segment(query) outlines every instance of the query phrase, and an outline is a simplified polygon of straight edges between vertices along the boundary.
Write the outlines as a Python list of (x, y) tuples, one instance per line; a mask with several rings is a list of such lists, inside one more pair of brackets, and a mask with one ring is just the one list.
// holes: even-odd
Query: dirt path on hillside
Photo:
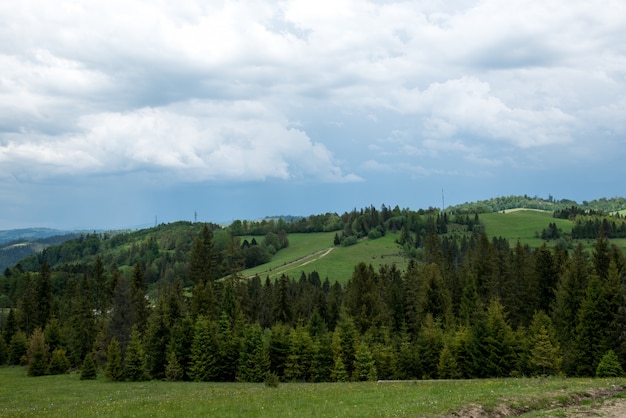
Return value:
[[(324, 257), (334, 250), (337, 247), (331, 247), (324, 249), (313, 252), (297, 259), (286, 263), (280, 266), (260, 272), (255, 274), (261, 276), (269, 275), (271, 276), (286, 273), (284, 272), (290, 271), (296, 268), (304, 266), (312, 262), (317, 261)], [(255, 276), (248, 276), (249, 279)]]

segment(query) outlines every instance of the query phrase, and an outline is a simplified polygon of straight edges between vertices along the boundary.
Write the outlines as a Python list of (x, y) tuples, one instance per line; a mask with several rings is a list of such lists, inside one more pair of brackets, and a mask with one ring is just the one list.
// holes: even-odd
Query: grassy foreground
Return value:
[(27, 377), (24, 368), (0, 368), (0, 416), (81, 416), (158, 416), (179, 417), (198, 416), (227, 417), (318, 417), (327, 416), (382, 417), (405, 416), (434, 417), (464, 410), (469, 405), (480, 405), (487, 411), (504, 406), (515, 409), (533, 410), (566, 403), (571, 399), (601, 388), (621, 387), (626, 385), (626, 379), (507, 379), (456, 381), (435, 381), (388, 383), (332, 383), (312, 384), (298, 383), (282, 384), (277, 388), (269, 388), (262, 384), (173, 382), (111, 383), (101, 376), (95, 381), (80, 381), (77, 374), (33, 378)]

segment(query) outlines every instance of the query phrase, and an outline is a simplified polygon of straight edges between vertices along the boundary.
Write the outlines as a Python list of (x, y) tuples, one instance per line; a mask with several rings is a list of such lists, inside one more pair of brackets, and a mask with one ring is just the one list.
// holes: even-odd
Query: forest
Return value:
[[(0, 364), (25, 365), (28, 374), (34, 376), (78, 370), (88, 379), (99, 369), (112, 381), (157, 379), (207, 381), (352, 381), (386, 379), (436, 379), (550, 375), (589, 376), (610, 372), (619, 374), (626, 363), (626, 317), (625, 258), (620, 248), (610, 243), (601, 221), (590, 252), (580, 242), (572, 249), (544, 244), (538, 248), (496, 237), (488, 239), (477, 214), (441, 212), (435, 209), (415, 211), (384, 207), (378, 210), (371, 207), (339, 215), (329, 214), (291, 220), (237, 221), (225, 228), (212, 224), (176, 223), (177, 236), (158, 235), (165, 225), (147, 234), (142, 245), (128, 244), (131, 234), (91, 234), (32, 255), (0, 275), (0, 291), (4, 298), (1, 321)], [(239, 273), (251, 262), (246, 252), (255, 246), (270, 254), (289, 245), (288, 233), (301, 230), (335, 232), (337, 246), (350, 237), (369, 239), (394, 231), (410, 260), (406, 271), (389, 264), (376, 269), (364, 262), (355, 265), (351, 277), (343, 284), (313, 273), (273, 280), (257, 276), (248, 279)], [(260, 235), (254, 246), (244, 235)]]

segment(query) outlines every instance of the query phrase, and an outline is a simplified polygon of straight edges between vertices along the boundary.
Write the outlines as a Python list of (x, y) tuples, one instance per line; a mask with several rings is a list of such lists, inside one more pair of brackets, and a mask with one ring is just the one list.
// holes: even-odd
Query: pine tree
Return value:
[(561, 363), (561, 358), (559, 354), (559, 347), (554, 345), (551, 341), (547, 330), (545, 326), (542, 326), (539, 331), (534, 337), (534, 344), (531, 350), (530, 365), (536, 375), (540, 375), (544, 376), (557, 374), (559, 372)]
[(444, 345), (440, 353), (439, 360), (437, 367), (437, 371), (439, 379), (457, 379), (462, 377), (461, 372), (458, 364), (454, 355), (448, 345)]
[(175, 350), (169, 349), (167, 356), (167, 363), (165, 369), (165, 376), (166, 380), (171, 381), (178, 381), (184, 379), (184, 371), (177, 358)]
[(93, 355), (90, 351), (85, 357), (82, 364), (80, 376), (80, 380), (96, 380), (97, 376), (97, 370), (96, 365), (93, 359)]
[(210, 381), (215, 380), (216, 374), (216, 363), (217, 359), (215, 355), (217, 347), (215, 340), (215, 332), (214, 328), (210, 322), (206, 317), (201, 316), (196, 319), (193, 343), (191, 349), (191, 361), (189, 373), (191, 379), (195, 381)]
[(8, 312), (2, 333), (2, 336), (7, 345), (9, 345), (12, 337), (18, 330), (18, 325), (15, 311), (12, 307)]
[(131, 280), (129, 297), (132, 324), (137, 327), (138, 332), (142, 333), (145, 331), (149, 314), (149, 302), (146, 297), (147, 293), (147, 288), (144, 271), (140, 264), (136, 262), (133, 272)]
[(245, 331), (242, 341), (241, 350), (239, 357), (239, 364), (237, 370), (237, 380), (245, 382), (263, 382), (270, 369), (270, 360), (268, 351), (262, 337), (262, 330), (258, 324), (248, 325)]
[(416, 339), (416, 344), (418, 364), (418, 368), (420, 373), (419, 377), (426, 379), (430, 379), (437, 378), (438, 367), (440, 356), (440, 352), (443, 346), (443, 334), (440, 328), (440, 325), (436, 323), (430, 312), (426, 317), (419, 333)]
[(58, 348), (53, 351), (50, 359), (49, 372), (52, 375), (60, 374), (64, 374), (68, 372), (71, 365), (66, 352), (65, 348)]
[(602, 358), (600, 362), (597, 367), (595, 377), (624, 377), (624, 371), (621, 365), (617, 356), (613, 350), (609, 350)]
[(291, 331), (289, 338), (289, 353), (286, 360), (284, 373), (286, 379), (296, 381), (306, 381), (310, 379), (310, 369), (313, 351), (313, 342), (306, 328), (301, 325)]
[(226, 312), (222, 312), (215, 337), (215, 341), (217, 349), (216, 355), (215, 374), (215, 379), (219, 381), (234, 381), (236, 377), (238, 360), (240, 352), (240, 340), (239, 335), (233, 331), (231, 318)]
[(141, 339), (141, 335), (136, 327), (134, 327), (131, 336), (126, 352), (125, 363), (125, 376), (128, 381), (141, 381), (148, 380), (150, 376), (147, 369), (147, 364), (145, 351)]
[(356, 381), (376, 381), (378, 378), (375, 364), (370, 350), (366, 344), (360, 341), (355, 351), (354, 368), (352, 378)]
[(147, 365), (150, 375), (156, 379), (162, 379), (165, 374), (165, 367), (167, 363), (167, 347), (170, 340), (170, 325), (168, 319), (167, 305), (163, 293), (158, 299), (155, 307), (149, 318), (145, 334), (145, 348), (147, 360)]
[(289, 355), (290, 339), (290, 328), (280, 322), (272, 327), (269, 345), (270, 367), (270, 371), (282, 379), (284, 376), (285, 367), (288, 355)]
[(37, 326), (44, 329), (52, 313), (52, 296), (51, 273), (50, 268), (46, 261), (44, 261), (41, 266), (39, 274), (35, 286), (35, 295), (37, 303), (36, 304), (33, 325)]
[(338, 382), (345, 382), (348, 380), (348, 376), (341, 354), (335, 358), (333, 369), (331, 373), (331, 380)]
[(28, 343), (26, 335), (23, 331), (17, 331), (12, 337), (8, 349), (8, 363), (11, 365), (15, 365), (26, 364), (27, 360), (26, 356), (28, 349)]
[(108, 335), (112, 338), (116, 338), (119, 342), (122, 353), (124, 353), (129, 342), (133, 324), (133, 316), (130, 303), (130, 286), (126, 277), (113, 274), (116, 281), (113, 293), (113, 302), (111, 318), (108, 328)]
[(104, 371), (105, 376), (110, 380), (115, 381), (119, 381), (123, 380), (124, 376), (124, 371), (120, 346), (116, 338), (112, 338), (108, 346), (107, 351), (107, 362)]
[(44, 336), (41, 328), (36, 328), (32, 335), (30, 342), (30, 347), (28, 351), (28, 376), (39, 376), (46, 375), (48, 372), (49, 361), (48, 356), (49, 354), (48, 347), (45, 343)]

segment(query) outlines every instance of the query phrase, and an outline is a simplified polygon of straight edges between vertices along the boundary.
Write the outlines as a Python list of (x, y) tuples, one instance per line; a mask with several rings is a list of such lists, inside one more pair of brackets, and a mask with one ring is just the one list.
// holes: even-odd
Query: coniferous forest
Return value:
[[(590, 221), (592, 214), (583, 211), (575, 228), (591, 225), (597, 233), (589, 250), (581, 242), (571, 248), (545, 244), (537, 248), (486, 235), (478, 214), (371, 208), (340, 215), (328, 214), (284, 221), (236, 222), (227, 227), (210, 224), (181, 223), (175, 227), (188, 231), (176, 238), (148, 236), (141, 245), (118, 251), (130, 235), (90, 234), (25, 259), (0, 277), (0, 291), (4, 297), (1, 322), (0, 355), (1, 364), (24, 365), (32, 377), (81, 369), (81, 378), (93, 378), (99, 370), (112, 381), (157, 379), (170, 380), (261, 382), (267, 380), (318, 382), (390, 379), (442, 379), (548, 375), (591, 376), (622, 368), (607, 367), (607, 361), (626, 366), (626, 260), (620, 248), (610, 244), (602, 222)], [(267, 277), (244, 277), (241, 270), (264, 260), (289, 245), (289, 233), (336, 231), (334, 245), (344, 245), (393, 232), (410, 260), (405, 270), (389, 264), (376, 269), (367, 263), (357, 263), (350, 278), (342, 283), (311, 273), (271, 280)], [(618, 217), (613, 224), (618, 232), (623, 221)], [(244, 235), (259, 235), (251, 243)]]

